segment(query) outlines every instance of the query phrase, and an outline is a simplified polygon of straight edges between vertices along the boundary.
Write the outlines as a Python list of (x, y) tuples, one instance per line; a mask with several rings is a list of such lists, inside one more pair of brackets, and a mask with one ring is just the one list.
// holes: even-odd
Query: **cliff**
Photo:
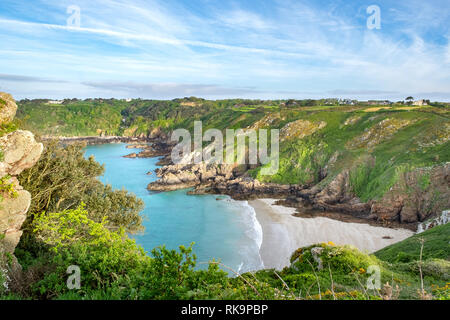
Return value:
[[(9, 132), (6, 130), (0, 138), (0, 269), (11, 270), (20, 267), (17, 262), (13, 254), (22, 234), (21, 227), (26, 218), (26, 214), (29, 208), (31, 201), (31, 197), (30, 193), (22, 188), (19, 183), (17, 177), (22, 171), (31, 167), (38, 161), (43, 150), (43, 145), (35, 141), (34, 136), (31, 132), (20, 130)], [(5, 127), (13, 121), (17, 110), (17, 106), (12, 96), (6, 93), (0, 93), (0, 126)]]

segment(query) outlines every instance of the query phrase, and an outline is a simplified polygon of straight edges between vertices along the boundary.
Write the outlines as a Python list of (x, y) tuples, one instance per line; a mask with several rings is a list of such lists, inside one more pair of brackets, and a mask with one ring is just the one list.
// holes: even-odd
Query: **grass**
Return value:
[[(290, 110), (281, 112), (281, 116), (284, 120), (277, 124), (278, 128), (298, 119), (303, 119), (313, 121), (323, 121), (327, 123), (326, 127), (305, 138), (281, 143), (280, 150), (280, 169), (275, 176), (258, 176), (258, 170), (253, 170), (252, 175), (263, 181), (290, 184), (318, 183), (325, 184), (344, 169), (351, 169), (351, 186), (355, 194), (365, 201), (381, 198), (398, 180), (399, 174), (404, 170), (413, 170), (420, 167), (426, 167), (445, 162), (450, 160), (450, 153), (449, 142), (422, 147), (423, 141), (433, 140), (432, 133), (445, 126), (449, 122), (447, 118), (439, 115), (418, 111), (381, 111), (370, 113), (359, 111), (352, 112), (338, 111), (329, 112), (317, 111)], [(377, 141), (370, 150), (363, 146), (355, 148), (349, 146), (350, 142), (360, 137), (371, 128), (385, 119), (394, 119), (392, 123), (410, 121), (410, 124), (389, 135), (384, 138), (376, 136)], [(332, 155), (339, 154), (336, 161), (327, 167), (328, 175), (320, 182), (320, 172), (327, 164)], [(359, 119), (352, 124), (345, 125), (346, 120), (353, 117)], [(383, 134), (383, 130), (378, 133)]]

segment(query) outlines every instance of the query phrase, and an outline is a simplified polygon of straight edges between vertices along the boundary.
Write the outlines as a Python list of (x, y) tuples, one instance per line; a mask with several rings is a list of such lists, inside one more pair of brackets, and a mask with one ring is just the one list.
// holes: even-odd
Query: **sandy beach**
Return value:
[(376, 251), (384, 247), (402, 240), (414, 234), (412, 231), (404, 229), (395, 229), (371, 226), (367, 224), (343, 222), (323, 217), (309, 218), (301, 218), (292, 216), (296, 209), (282, 206), (274, 205), (275, 199), (256, 199), (248, 202), (255, 209), (257, 221), (261, 224), (263, 232), (263, 239), (260, 252), (265, 268), (273, 268), (280, 269), (289, 264), (290, 255), (298, 248), (318, 243), (331, 241), (337, 245), (352, 245), (368, 253)]

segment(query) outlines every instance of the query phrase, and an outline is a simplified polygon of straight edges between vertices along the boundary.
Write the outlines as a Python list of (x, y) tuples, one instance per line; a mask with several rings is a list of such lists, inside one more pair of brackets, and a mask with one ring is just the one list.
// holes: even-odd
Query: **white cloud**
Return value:
[[(388, 19), (380, 31), (366, 30), (362, 8), (348, 6), (345, 12), (335, 5), (320, 6), (308, 1), (280, 1), (269, 10), (251, 10), (242, 3), (229, 5), (204, 2), (209, 5), (198, 12), (181, 2), (177, 4), (154, 0), (146, 1), (101, 0), (95, 1), (80, 0), (76, 2), (82, 9), (82, 24), (80, 30), (65, 26), (65, 7), (71, 0), (50, 4), (47, 23), (25, 21), (11, 17), (0, 16), (0, 32), (4, 45), (0, 52), (0, 67), (3, 73), (43, 79), (59, 79), (79, 83), (135, 83), (129, 88), (121, 88), (135, 93), (139, 83), (152, 83), (143, 90), (164, 92), (162, 84), (172, 83), (179, 84), (180, 95), (187, 90), (186, 83), (200, 83), (204, 87), (195, 89), (204, 94), (214, 89), (226, 96), (229, 88), (256, 87), (255, 91), (275, 92), (328, 92), (341, 88), (348, 93), (375, 90), (379, 92), (446, 92), (450, 84), (450, 48), (448, 38), (444, 45), (432, 41), (426, 35), (426, 21), (436, 18), (429, 28), (438, 28), (446, 22), (439, 15), (440, 9), (427, 3), (415, 2), (415, 7), (402, 4), (394, 10), (383, 11), (382, 19)], [(79, 85), (85, 92), (101, 89)], [(421, 11), (418, 20), (410, 21), (415, 11)], [(29, 86), (30, 95), (38, 88)], [(390, 23), (396, 17), (396, 24)], [(207, 89), (209, 82), (213, 89)]]

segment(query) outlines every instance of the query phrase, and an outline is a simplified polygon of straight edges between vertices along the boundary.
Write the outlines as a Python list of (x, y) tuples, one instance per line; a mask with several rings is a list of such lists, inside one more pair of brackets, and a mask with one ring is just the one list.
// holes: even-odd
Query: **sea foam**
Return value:
[(240, 265), (237, 273), (259, 270), (264, 268), (264, 266), (260, 252), (263, 240), (263, 232), (262, 227), (256, 217), (256, 213), (254, 208), (249, 205), (248, 201), (242, 201), (230, 200), (234, 205), (239, 207), (240, 217), (244, 223), (246, 227), (245, 234), (251, 241), (253, 245), (246, 245), (242, 247), (239, 251), (244, 259)]

